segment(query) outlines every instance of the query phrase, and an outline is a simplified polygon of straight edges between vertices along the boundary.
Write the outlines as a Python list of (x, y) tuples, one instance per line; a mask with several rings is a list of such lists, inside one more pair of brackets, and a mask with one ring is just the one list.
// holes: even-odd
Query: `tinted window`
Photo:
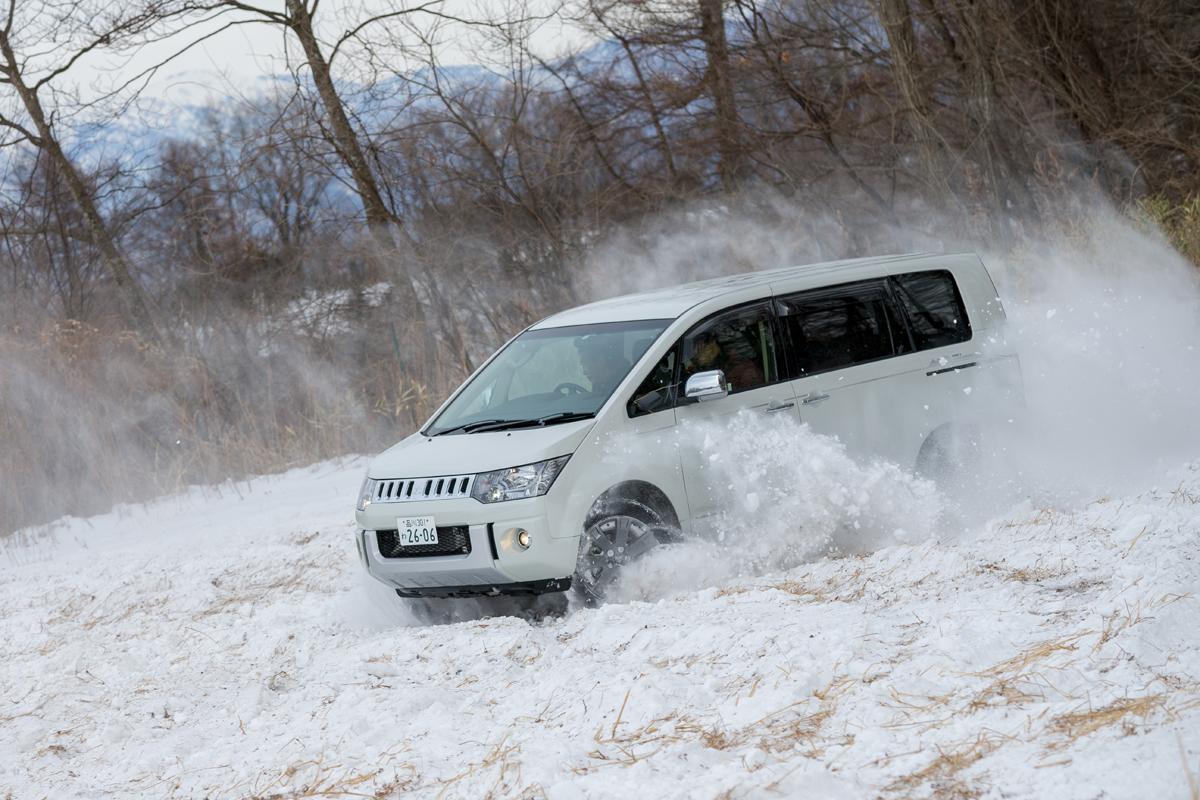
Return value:
[(795, 377), (803, 377), (888, 357), (908, 350), (907, 338), (889, 312), (890, 305), (882, 283), (874, 282), (800, 294), (780, 301), (780, 308), (791, 342)]
[(696, 373), (719, 369), (723, 371), (733, 393), (749, 390), (777, 382), (779, 378), (776, 360), (776, 348), (770, 311), (767, 305), (758, 305), (726, 312), (703, 322), (682, 338), (683, 367), (681, 381), (685, 386), (687, 378)]
[(906, 315), (916, 349), (922, 350), (946, 346), (966, 341), (971, 338), (970, 324), (959, 292), (951, 274), (946, 271), (933, 271), (893, 276), (896, 296)]
[(673, 381), (675, 372), (677, 348), (672, 348), (654, 367), (633, 394), (628, 405), (628, 415), (634, 417), (659, 411), (672, 407), (674, 403), (675, 387)]

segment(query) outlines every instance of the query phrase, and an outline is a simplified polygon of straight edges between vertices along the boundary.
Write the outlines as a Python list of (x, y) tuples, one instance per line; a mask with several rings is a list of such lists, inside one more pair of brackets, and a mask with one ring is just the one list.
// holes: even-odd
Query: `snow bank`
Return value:
[[(1189, 798), (1188, 777), (1200, 771), (1200, 462), (1162, 475), (1159, 488), (1072, 505), (1018, 508), (965, 537), (946, 542), (917, 536), (925, 518), (898, 500), (848, 516), (830, 511), (819, 530), (831, 535), (857, 522), (884, 535), (906, 528), (873, 553), (773, 562), (769, 574), (718, 575), (718, 584), (532, 623), (513, 617), (480, 618), (443, 626), (418, 627), (400, 602), (362, 578), (354, 550), (349, 506), (364, 464), (347, 461), (182, 496), (88, 520), (66, 520), (50, 532), (7, 543), (0, 557), (0, 797), (238, 797), (363, 795), (385, 797), (920, 797)], [(904, 478), (841, 462), (835, 449), (819, 454), (825, 471), (921, 496)], [(856, 486), (814, 484), (807, 508), (822, 509), (821, 491), (853, 493)], [(785, 498), (763, 497), (759, 509)]]

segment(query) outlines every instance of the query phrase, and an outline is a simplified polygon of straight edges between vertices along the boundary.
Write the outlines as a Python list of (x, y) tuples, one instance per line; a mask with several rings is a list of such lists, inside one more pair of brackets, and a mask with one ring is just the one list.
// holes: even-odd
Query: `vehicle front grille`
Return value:
[(424, 545), (402, 546), (399, 542), (396, 530), (376, 530), (377, 541), (380, 553), (384, 558), (405, 558), (431, 556), (466, 555), (471, 552), (471, 543), (468, 526), (439, 526), (437, 529), (439, 542), (433, 545)]
[(469, 497), (473, 475), (459, 475), (410, 479), (392, 479), (376, 480), (371, 495), (371, 503), (389, 503)]

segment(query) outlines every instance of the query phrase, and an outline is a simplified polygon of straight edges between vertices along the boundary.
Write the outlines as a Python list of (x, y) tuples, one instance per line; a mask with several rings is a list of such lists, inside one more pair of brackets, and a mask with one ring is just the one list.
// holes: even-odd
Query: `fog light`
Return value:
[(516, 540), (522, 549), (529, 549), (531, 538), (529, 532), (526, 530), (522, 529), (517, 532)]

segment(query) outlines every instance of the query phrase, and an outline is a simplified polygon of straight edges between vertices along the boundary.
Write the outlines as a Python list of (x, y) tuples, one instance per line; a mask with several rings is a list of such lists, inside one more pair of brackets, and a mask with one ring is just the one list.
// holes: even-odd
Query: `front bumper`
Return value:
[(395, 588), (396, 593), (402, 597), (415, 598), (466, 598), (501, 595), (518, 596), (534, 596), (549, 593), (567, 591), (571, 587), (572, 578), (564, 578), (515, 583), (474, 585), (445, 587), (403, 588)]
[[(574, 573), (578, 552), (579, 535), (558, 536), (549, 518), (543, 497), (485, 505), (470, 498), (424, 502), (373, 504), (357, 515), (359, 553), (368, 572), (376, 579), (399, 590), (424, 590), (423, 594), (436, 595), (438, 590), (462, 590), (476, 586), (480, 593), (505, 593), (505, 586), (569, 578)], [(467, 526), (472, 549), (466, 554), (389, 558), (382, 555), (375, 531), (397, 529), (397, 517), (433, 516), (438, 527)], [(530, 533), (530, 547), (521, 549), (516, 540), (516, 532), (523, 529)]]

